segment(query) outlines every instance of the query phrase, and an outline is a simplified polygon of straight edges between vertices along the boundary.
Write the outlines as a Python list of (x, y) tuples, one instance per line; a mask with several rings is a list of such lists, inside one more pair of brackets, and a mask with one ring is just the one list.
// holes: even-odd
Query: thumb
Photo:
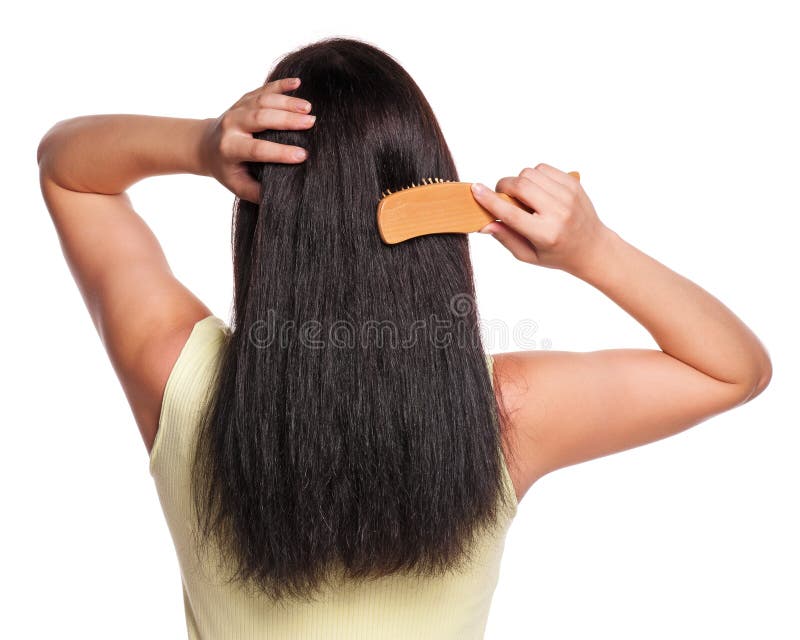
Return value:
[(521, 261), (539, 265), (538, 256), (534, 247), (529, 240), (517, 232), (501, 221), (495, 221), (487, 225), (480, 230), (481, 233), (491, 234), (496, 239), (511, 252), (514, 257)]
[(260, 204), (261, 194), (261, 184), (245, 173), (238, 173), (231, 177), (231, 181), (230, 190), (240, 198), (256, 204)]

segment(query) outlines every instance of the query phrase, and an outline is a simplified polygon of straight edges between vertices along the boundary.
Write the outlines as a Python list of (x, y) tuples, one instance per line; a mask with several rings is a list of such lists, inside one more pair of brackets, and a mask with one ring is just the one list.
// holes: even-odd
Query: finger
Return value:
[(295, 89), (299, 86), (301, 82), (300, 78), (294, 77), (288, 77), (275, 80), (267, 83), (261, 89), (274, 93), (278, 93)]
[(260, 204), (261, 187), (260, 183), (245, 173), (239, 173), (231, 178), (231, 190), (240, 198), (256, 204)]
[(316, 115), (296, 113), (279, 109), (267, 108), (237, 110), (237, 124), (246, 132), (256, 132), (268, 129), (287, 129), (294, 130), (307, 129), (314, 125), (316, 119)]
[(473, 196), (478, 203), (497, 219), (506, 223), (518, 230), (526, 229), (530, 230), (534, 223), (532, 219), (533, 215), (513, 203), (506, 200), (484, 185), (475, 182), (472, 186)]
[(237, 136), (230, 141), (225, 156), (225, 160), (241, 162), (243, 161), (260, 162), (300, 163), (307, 158), (307, 150), (302, 147), (263, 140), (250, 136)]
[(529, 207), (542, 216), (549, 216), (566, 208), (563, 202), (538, 184), (524, 177), (507, 177), (499, 180), (496, 186), (496, 190), (510, 195)]
[(262, 92), (255, 97), (253, 108), (269, 108), (280, 109), (302, 113), (308, 113), (311, 109), (311, 103), (306, 100), (278, 93), (266, 93)]
[(573, 192), (570, 188), (559, 182), (540, 170), (527, 167), (520, 172), (519, 177), (525, 178), (538, 185), (554, 197), (561, 200), (562, 202), (566, 202)]
[(282, 78), (259, 86), (252, 90), (242, 95), (233, 106), (240, 106), (244, 104), (249, 104), (255, 101), (258, 96), (265, 91), (268, 93), (278, 93), (295, 89), (300, 85), (300, 78)]
[(580, 177), (578, 172), (566, 173), (544, 163), (540, 163), (534, 168), (536, 170), (573, 191), (580, 185)]
[(538, 264), (538, 257), (535, 248), (527, 238), (518, 233), (508, 226), (501, 222), (494, 222), (481, 229), (481, 233), (489, 233), (492, 235), (511, 252), (514, 257), (522, 261)]

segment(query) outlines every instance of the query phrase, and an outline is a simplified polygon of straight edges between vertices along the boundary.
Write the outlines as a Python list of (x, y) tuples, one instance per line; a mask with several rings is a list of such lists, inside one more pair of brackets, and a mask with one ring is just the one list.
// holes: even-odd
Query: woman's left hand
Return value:
[(256, 138), (251, 134), (268, 129), (308, 129), (314, 124), (315, 116), (308, 115), (311, 105), (307, 101), (282, 94), (298, 87), (301, 81), (296, 78), (285, 78), (271, 82), (245, 94), (218, 118), (207, 120), (202, 134), (200, 152), (205, 173), (213, 177), (240, 198), (255, 203), (260, 203), (260, 184), (249, 175), (245, 162), (275, 162), (296, 164), (305, 160), (307, 153), (302, 147), (280, 144)]

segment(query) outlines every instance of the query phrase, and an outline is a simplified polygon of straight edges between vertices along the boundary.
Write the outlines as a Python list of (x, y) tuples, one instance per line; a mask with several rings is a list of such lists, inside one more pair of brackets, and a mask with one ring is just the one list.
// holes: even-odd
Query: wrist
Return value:
[(616, 232), (602, 224), (592, 240), (581, 253), (581, 259), (567, 270), (572, 275), (589, 283), (593, 284), (602, 278), (603, 274), (613, 264), (615, 255), (621, 244), (625, 242)]
[(191, 120), (189, 126), (189, 147), (187, 152), (189, 159), (189, 172), (198, 175), (207, 177), (212, 175), (210, 171), (209, 138), (210, 125), (214, 120), (214, 118), (201, 119)]

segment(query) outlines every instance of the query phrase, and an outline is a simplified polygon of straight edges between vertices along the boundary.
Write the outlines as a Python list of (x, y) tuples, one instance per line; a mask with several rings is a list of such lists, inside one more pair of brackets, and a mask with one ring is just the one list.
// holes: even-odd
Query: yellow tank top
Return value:
[[(504, 464), (504, 479), (514, 507), (512, 512), (503, 515), (495, 534), (478, 539), (472, 564), (467, 572), (434, 579), (397, 574), (374, 581), (359, 583), (343, 582), (317, 602), (309, 603), (293, 600), (277, 604), (232, 585), (227, 585), (214, 570), (215, 563), (199, 564), (192, 543), (193, 512), (191, 508), (189, 474), (201, 409), (205, 406), (217, 369), (220, 352), (231, 329), (219, 318), (211, 315), (196, 323), (171, 372), (165, 387), (158, 430), (151, 452), (149, 467), (177, 554), (181, 574), (185, 617), (189, 640), (238, 640), (268, 638), (272, 640), (359, 640), (404, 639), (467, 640), (483, 638), (492, 598), (499, 576), (499, 569), (507, 531), (517, 511), (513, 485)], [(492, 358), (487, 355), (487, 363), (491, 374)]]

